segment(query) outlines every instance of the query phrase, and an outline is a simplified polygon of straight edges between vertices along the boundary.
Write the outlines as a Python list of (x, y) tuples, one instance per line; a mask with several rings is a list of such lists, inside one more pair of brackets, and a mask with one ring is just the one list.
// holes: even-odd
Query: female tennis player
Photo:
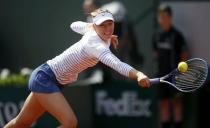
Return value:
[(80, 41), (79, 41), (70, 47), (61, 54), (43, 64), (34, 70), (30, 77), (29, 84), (29, 88), (31, 92), (27, 98), (19, 114), (4, 127), (7, 128), (27, 128), (31, 126), (44, 112), (48, 112), (56, 118), (61, 124), (59, 128), (77, 128), (77, 120), (75, 115), (72, 109), (66, 100), (61, 92), (61, 88), (65, 85), (73, 82), (77, 80), (78, 74), (84, 70), (95, 65), (100, 61), (106, 65), (112, 68), (121, 74), (128, 77), (132, 79), (136, 79), (139, 85), (143, 87), (149, 87), (150, 83), (148, 77), (141, 72), (133, 68), (127, 64), (122, 62), (115, 56), (111, 52), (109, 48), (110, 44), (116, 45), (118, 41), (116, 37), (112, 35), (114, 30), (114, 19), (112, 15), (109, 11), (100, 9), (90, 14), (93, 16), (93, 23), (87, 23), (79, 21), (72, 23), (71, 26), (72, 30), (83, 35)]

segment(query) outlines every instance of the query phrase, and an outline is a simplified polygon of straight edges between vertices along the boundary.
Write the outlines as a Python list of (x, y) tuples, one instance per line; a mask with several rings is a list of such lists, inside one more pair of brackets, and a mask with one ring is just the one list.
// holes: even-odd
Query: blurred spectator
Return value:
[[(155, 55), (158, 61), (158, 76), (162, 76), (169, 73), (172, 69), (176, 68), (178, 62), (182, 60), (186, 60), (188, 57), (188, 52), (184, 37), (183, 37), (182, 33), (177, 30), (172, 24), (172, 9), (167, 5), (163, 4), (159, 6), (157, 13), (157, 19), (159, 26), (159, 27), (153, 36), (153, 46)], [(173, 128), (182, 128), (183, 118), (182, 94), (179, 92), (175, 89), (169, 86), (162, 84), (158, 87), (158, 91), (160, 100), (160, 104), (159, 109), (160, 107), (161, 124), (162, 128), (171, 128), (173, 124)]]
[[(83, 8), (86, 14), (90, 14), (90, 13), (100, 7), (100, 8), (109, 10), (113, 15), (115, 19), (115, 29), (114, 34), (118, 36), (119, 42), (118, 49), (116, 50), (113, 48), (111, 48), (111, 51), (120, 59), (125, 62), (129, 63), (134, 66), (136, 66), (139, 68), (142, 63), (143, 59), (141, 55), (138, 52), (138, 44), (133, 27), (133, 25), (129, 22), (127, 14), (127, 11), (125, 7), (121, 2), (117, 1), (112, 1), (108, 3), (102, 5), (99, 0), (84, 0), (83, 4)], [(103, 69), (103, 75), (104, 81), (116, 80), (125, 79), (125, 78), (120, 75), (116, 72), (110, 70), (108, 67), (99, 65), (98, 69)], [(89, 15), (87, 17), (87, 22), (92, 22), (91, 16)], [(98, 74), (98, 70), (96, 70)], [(95, 75), (92, 76), (96, 77)]]
[(92, 22), (92, 18), (90, 14), (90, 13), (99, 8), (101, 4), (100, 3), (99, 1), (95, 0), (84, 0), (83, 3), (83, 9), (85, 13), (86, 15), (87, 13), (87, 17), (86, 21), (88, 22)]

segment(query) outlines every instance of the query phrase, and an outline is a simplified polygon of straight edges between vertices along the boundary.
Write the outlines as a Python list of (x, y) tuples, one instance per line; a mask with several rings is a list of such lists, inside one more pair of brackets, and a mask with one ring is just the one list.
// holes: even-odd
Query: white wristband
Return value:
[(140, 81), (145, 75), (141, 72), (137, 72), (136, 76), (137, 74), (137, 81)]

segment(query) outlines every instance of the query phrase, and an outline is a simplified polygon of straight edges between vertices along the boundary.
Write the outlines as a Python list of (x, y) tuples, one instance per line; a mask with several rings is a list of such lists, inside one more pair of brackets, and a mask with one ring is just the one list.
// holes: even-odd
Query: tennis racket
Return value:
[(177, 68), (173, 70), (173, 71), (166, 75), (162, 77), (158, 78), (150, 79), (151, 86), (152, 85), (161, 83), (165, 83), (172, 86), (178, 90), (182, 92), (191, 92), (196, 90), (202, 86), (204, 85), (207, 80), (208, 72), (208, 65), (206, 61), (202, 59), (198, 58), (194, 58), (186, 61), (188, 67), (187, 71), (183, 73), (178, 70)]

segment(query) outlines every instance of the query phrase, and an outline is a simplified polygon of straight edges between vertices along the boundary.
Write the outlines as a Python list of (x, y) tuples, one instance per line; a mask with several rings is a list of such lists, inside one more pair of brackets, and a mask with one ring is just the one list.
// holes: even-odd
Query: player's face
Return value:
[(114, 31), (114, 22), (112, 20), (108, 20), (106, 21), (105, 21), (99, 25), (94, 25), (95, 27), (95, 29), (98, 35), (99, 35), (102, 40), (107, 41), (109, 40), (112, 35)]
[(171, 16), (166, 12), (159, 12), (157, 18), (158, 16), (158, 22), (160, 26), (163, 30), (168, 30), (171, 26)]

